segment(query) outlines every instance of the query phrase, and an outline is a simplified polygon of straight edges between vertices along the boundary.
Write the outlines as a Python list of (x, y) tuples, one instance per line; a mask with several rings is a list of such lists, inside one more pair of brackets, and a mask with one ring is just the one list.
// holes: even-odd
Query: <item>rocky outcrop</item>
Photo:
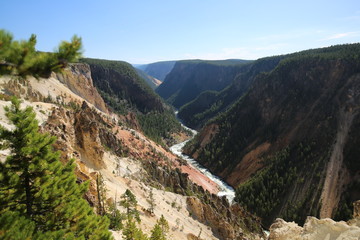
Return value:
[(90, 65), (83, 63), (73, 63), (68, 66), (64, 71), (60, 73), (54, 74), (57, 79), (68, 87), (72, 91), (76, 94), (95, 106), (97, 108), (102, 111), (106, 113), (108, 112), (106, 105), (102, 98), (93, 84), (93, 81), (91, 77)]
[(95, 178), (92, 177), (86, 165), (87, 163), (80, 160), (81, 158), (81, 154), (77, 146), (76, 132), (74, 127), (75, 117), (74, 112), (61, 107), (59, 108), (54, 108), (51, 114), (46, 122), (42, 127), (42, 131), (48, 132), (52, 135), (57, 137), (57, 140), (54, 145), (54, 149), (59, 151), (61, 155), (60, 160), (64, 163), (68, 162), (71, 159), (75, 159), (76, 163), (76, 167), (75, 172), (79, 182), (89, 181), (89, 190), (86, 194), (85, 197), (92, 206), (96, 206), (97, 201), (96, 194), (96, 183)]
[(81, 154), (81, 159), (86, 162), (95, 169), (101, 169), (106, 167), (106, 166), (103, 160), (104, 148), (101, 143), (100, 136), (100, 124), (105, 124), (105, 122), (100, 118), (98, 114), (87, 105), (84, 101), (81, 110), (75, 113), (75, 118), (74, 125), (76, 140), (76, 144)]
[(199, 221), (208, 225), (212, 228), (216, 236), (219, 236), (220, 239), (224, 239), (228, 240), (233, 239), (242, 239), (235, 236), (235, 231), (234, 227), (224, 220), (220, 214), (213, 210), (211, 206), (207, 204), (203, 204), (198, 198), (194, 197), (187, 197), (187, 203), (188, 209), (190, 213), (193, 217)]
[(354, 202), (354, 219), (347, 222), (341, 221), (337, 222), (329, 218), (319, 219), (312, 217), (308, 217), (303, 227), (298, 226), (295, 222), (287, 222), (282, 219), (278, 219), (271, 225), (270, 230), (269, 240), (286, 240), (290, 239), (295, 240), (317, 240), (321, 239), (342, 240), (360, 240), (360, 218), (359, 213), (360, 205), (360, 201)]
[(328, 218), (324, 219), (318, 219), (314, 217), (308, 217), (303, 228), (294, 223), (288, 223), (281, 219), (277, 219), (275, 223), (271, 226), (270, 231), (269, 240), (286, 240), (290, 239), (295, 240), (317, 240), (321, 239), (344, 240), (358, 240), (360, 236), (360, 227), (347, 224), (346, 222), (336, 222), (333, 220)]
[(192, 217), (202, 223), (209, 226), (216, 237), (220, 239), (227, 240), (259, 239), (264, 236), (261, 228), (259, 219), (245, 211), (240, 205), (236, 204), (230, 205), (225, 197), (219, 197), (206, 191), (200, 186), (197, 185), (190, 181), (188, 175), (181, 172), (178, 168), (172, 169), (166, 166), (160, 166), (154, 162), (147, 162), (143, 164), (150, 177), (153, 182), (153, 185), (159, 184), (176, 193), (189, 196), (186, 201), (187, 209)]
[(249, 214), (237, 204), (229, 206), (226, 198), (220, 198), (213, 196), (205, 195), (202, 200), (192, 196), (187, 198), (187, 208), (192, 217), (200, 222), (210, 226), (215, 236), (216, 236), (220, 239), (227, 240), (237, 240), (254, 239), (264, 237), (263, 233), (261, 229), (259, 219)]
[[(108, 132), (111, 126), (98, 111), (91, 107), (84, 101), (81, 109), (75, 111), (60, 107), (54, 108), (48, 119), (42, 127), (42, 131), (48, 132), (52, 135), (57, 137), (57, 142), (53, 145), (55, 149), (60, 151), (62, 162), (67, 162), (71, 159), (75, 159), (77, 164), (76, 174), (80, 182), (90, 180), (90, 189), (86, 196), (87, 200), (94, 206), (96, 206), (97, 199), (96, 186), (96, 175), (92, 174), (93, 171), (97, 171), (106, 167), (103, 157), (104, 153), (104, 145), (112, 143), (115, 144), (119, 142), (115, 140), (113, 135)], [(117, 151), (122, 151), (117, 149)]]
[(303, 229), (294, 222), (287, 222), (282, 219), (279, 218), (275, 220), (275, 222), (271, 225), (270, 230), (270, 234), (268, 239), (271, 240), (283, 240), (294, 239), (300, 240), (298, 236), (301, 234)]
[(193, 192), (199, 192), (203, 193), (205, 192), (202, 187), (199, 186), (190, 181), (188, 177), (188, 174), (181, 172), (179, 168), (172, 169), (172, 168), (166, 165), (161, 166), (159, 163), (152, 161), (147, 161), (142, 164), (150, 176), (152, 181), (154, 181), (154, 184), (159, 184), (164, 187), (170, 189), (174, 192), (182, 195), (186, 195)]

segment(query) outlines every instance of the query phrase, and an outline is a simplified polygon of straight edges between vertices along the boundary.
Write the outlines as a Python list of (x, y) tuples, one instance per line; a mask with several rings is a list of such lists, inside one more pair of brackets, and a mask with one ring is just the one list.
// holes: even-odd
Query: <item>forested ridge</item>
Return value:
[[(284, 56), (274, 69), (256, 75), (248, 90), (226, 111), (219, 114), (208, 122), (200, 133), (187, 147), (186, 153), (196, 156), (197, 160), (232, 184), (237, 190), (236, 200), (263, 218), (264, 224), (269, 225), (278, 216), (290, 221), (303, 222), (308, 215), (318, 216), (321, 205), (319, 199), (327, 165), (339, 127), (341, 111), (354, 111), (354, 118), (344, 150), (344, 164), (354, 177), (360, 168), (354, 169), (355, 144), (360, 136), (356, 130), (359, 119), (357, 112), (359, 101), (360, 44), (349, 44), (320, 49), (309, 50)], [(346, 186), (336, 214), (336, 208), (332, 215), (346, 219), (350, 217), (351, 202), (357, 199), (360, 193), (354, 186), (359, 184), (355, 177), (353, 182)], [(246, 168), (253, 173), (244, 179), (241, 175)], [(247, 165), (246, 161), (251, 155), (256, 165)], [(219, 130), (205, 133), (214, 126)]]
[(200, 129), (209, 120), (221, 112), (225, 111), (234, 104), (239, 97), (246, 93), (252, 82), (259, 73), (272, 71), (284, 56), (277, 56), (275, 57), (270, 57), (248, 62), (248, 63), (237, 68), (235, 77), (227, 87), (220, 91), (206, 91), (202, 92), (193, 100), (182, 106), (179, 110), (179, 116), (185, 124), (193, 128)]
[[(173, 112), (172, 108), (164, 103), (160, 97), (145, 83), (143, 79), (139, 77), (134, 68), (128, 63), (120, 61), (114, 61), (95, 59), (87, 59), (80, 60), (89, 64), (91, 68), (92, 77), (96, 86), (106, 103), (116, 112), (120, 114), (125, 115), (132, 112), (136, 115), (136, 119), (145, 135), (157, 142), (163, 144), (169, 144), (173, 142), (171, 134), (181, 132), (182, 129)], [(130, 122), (129, 127), (134, 127)]]

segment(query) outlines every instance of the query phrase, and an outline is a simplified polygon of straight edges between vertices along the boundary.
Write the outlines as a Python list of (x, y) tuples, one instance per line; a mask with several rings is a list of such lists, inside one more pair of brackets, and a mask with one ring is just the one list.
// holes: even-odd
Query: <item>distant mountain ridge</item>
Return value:
[(159, 95), (175, 107), (178, 108), (193, 100), (201, 93), (208, 90), (220, 91), (221, 90), (230, 84), (240, 69), (250, 61), (244, 60), (224, 60), (216, 61), (194, 60), (185, 60), (183, 61), (177, 61), (172, 71), (167, 76), (164, 81), (156, 90)]
[(140, 77), (144, 79), (147, 84), (153, 89), (155, 89), (163, 82), (158, 79), (152, 76), (151, 76), (142, 70), (138, 68), (135, 68), (135, 69)]
[(161, 62), (156, 62), (148, 64), (138, 64), (134, 65), (134, 67), (143, 71), (147, 74), (161, 81), (162, 82), (170, 71), (172, 70), (176, 62), (177, 61), (159, 61)]

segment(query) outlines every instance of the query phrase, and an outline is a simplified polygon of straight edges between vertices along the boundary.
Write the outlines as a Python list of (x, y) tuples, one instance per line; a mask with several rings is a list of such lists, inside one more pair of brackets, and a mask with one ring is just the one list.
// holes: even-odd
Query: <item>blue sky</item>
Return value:
[(227, 59), (231, 58), (252, 59), (338, 44), (360, 42), (360, 0), (304, 0), (300, 1), (280, 0), (220, 0), (86, 0), (2, 0), (0, 4), (0, 28), (10, 31), (16, 39), (27, 39), (33, 33), (37, 35), (38, 42), (37, 46), (38, 50), (51, 51), (63, 40), (70, 40), (74, 33), (83, 38), (84, 56), (88, 57), (127, 61), (131, 63), (146, 63), (165, 60), (192, 59)]

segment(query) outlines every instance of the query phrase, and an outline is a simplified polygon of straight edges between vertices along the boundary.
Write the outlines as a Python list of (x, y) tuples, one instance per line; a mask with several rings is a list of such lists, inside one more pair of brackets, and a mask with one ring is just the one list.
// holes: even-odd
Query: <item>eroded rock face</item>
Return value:
[(91, 166), (96, 169), (101, 169), (106, 167), (106, 166), (103, 160), (104, 150), (99, 135), (100, 130), (99, 121), (100, 120), (91, 108), (84, 102), (80, 111), (75, 114), (75, 120), (74, 124), (76, 140), (77, 145), (81, 154), (81, 159), (86, 162)]
[(57, 136), (58, 140), (56, 144), (56, 149), (62, 151), (62, 159), (66, 161), (71, 158), (77, 158), (86, 163), (94, 169), (100, 169), (105, 167), (105, 164), (102, 159), (103, 157), (104, 151), (99, 134), (100, 134), (101, 123), (104, 123), (99, 115), (84, 102), (80, 111), (75, 112), (60, 108), (54, 109), (45, 126), (44, 125), (44, 130), (51, 133), (53, 135)]
[(270, 234), (268, 239), (271, 240), (285, 240), (289, 239), (300, 240), (300, 235), (303, 229), (294, 222), (287, 222), (282, 219), (278, 218), (270, 227)]
[(242, 239), (240, 238), (236, 238), (235, 236), (235, 232), (234, 228), (219, 215), (219, 213), (212, 209), (209, 205), (205, 204), (202, 203), (198, 198), (194, 197), (188, 197), (187, 200), (187, 204), (189, 212), (191, 213), (193, 218), (196, 219), (201, 222), (207, 224), (212, 228), (214, 233), (222, 239)]
[(214, 235), (223, 240), (230, 240), (257, 239), (261, 239), (262, 232), (261, 229), (256, 229), (256, 226), (260, 226), (259, 221), (247, 213), (237, 204), (230, 206), (225, 202), (218, 198), (205, 197), (205, 202), (195, 197), (187, 197), (187, 204), (188, 210), (193, 218), (211, 227)]
[(62, 73), (57, 73), (56, 78), (65, 85), (72, 91), (76, 94), (95, 106), (97, 108), (103, 112), (107, 113), (108, 111), (106, 105), (104, 101), (93, 84), (93, 81), (91, 77), (90, 65), (83, 63), (73, 63), (68, 66)]
[(61, 108), (54, 108), (52, 112), (44, 126), (43, 126), (41, 131), (48, 132), (52, 135), (57, 137), (57, 140), (54, 145), (54, 149), (60, 151), (61, 155), (60, 160), (64, 163), (68, 162), (72, 158), (76, 160), (76, 165), (75, 172), (79, 182), (89, 181), (89, 190), (86, 194), (85, 197), (92, 206), (95, 206), (97, 201), (96, 198), (96, 181), (91, 175), (87, 168), (85, 163), (81, 161), (81, 154), (78, 149), (77, 145), (76, 132), (74, 127), (75, 117), (74, 112), (68, 110), (60, 107)]
[(358, 240), (360, 237), (360, 228), (355, 226), (351, 226), (346, 223), (342, 221), (340, 222), (336, 222), (329, 218), (323, 219), (318, 219), (314, 217), (308, 217), (303, 229), (303, 239), (310, 240), (320, 239), (349, 240)]
[(99, 170), (107, 167), (103, 159), (104, 151), (103, 142), (110, 142), (117, 143), (116, 138), (106, 129), (109, 129), (109, 123), (106, 123), (98, 111), (88, 106), (87, 102), (83, 102), (81, 109), (75, 112), (71, 110), (62, 107), (54, 108), (48, 119), (42, 128), (43, 132), (48, 132), (52, 135), (57, 137), (57, 141), (54, 145), (55, 150), (59, 150), (61, 154), (61, 161), (65, 163), (66, 162), (73, 158), (77, 163), (75, 171), (79, 181), (85, 181), (90, 180), (90, 187), (86, 197), (90, 204), (96, 205), (96, 176), (91, 174), (91, 170)]

